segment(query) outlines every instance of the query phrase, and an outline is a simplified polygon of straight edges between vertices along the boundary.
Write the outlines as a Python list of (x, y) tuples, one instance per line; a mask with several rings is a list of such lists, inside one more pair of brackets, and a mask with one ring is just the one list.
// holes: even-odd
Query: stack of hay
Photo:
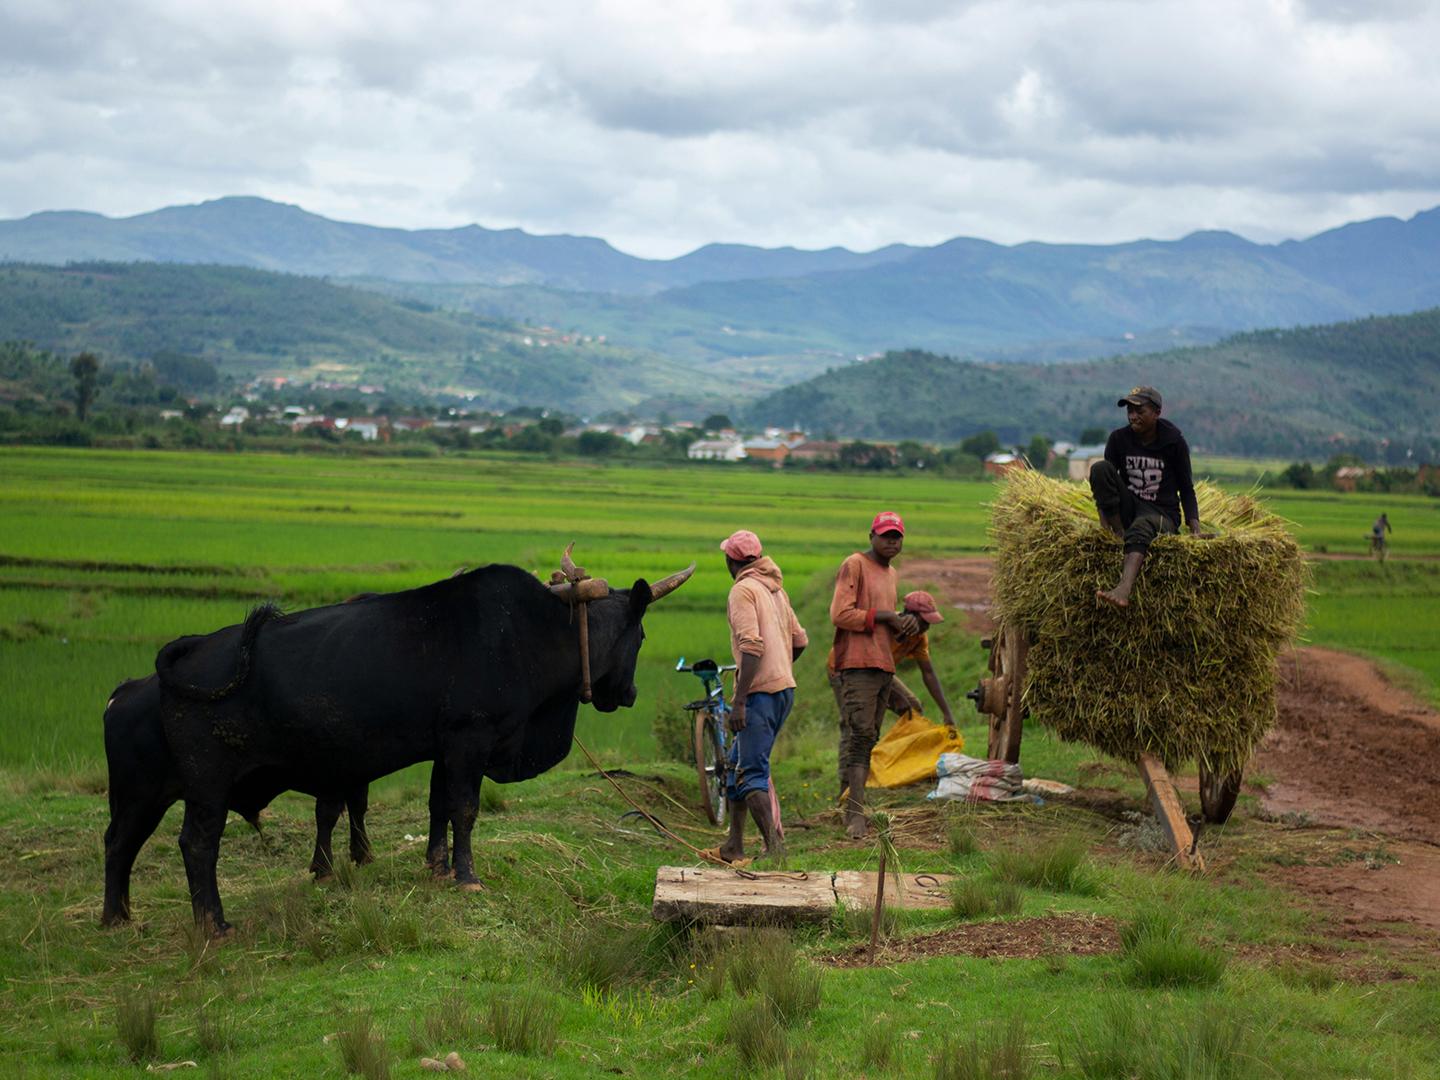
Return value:
[(1100, 526), (1088, 485), (1057, 482), (1030, 471), (1012, 472), (993, 508), (991, 536), (995, 552), (995, 605), (998, 618), (1033, 634), (1023, 700), (1033, 718), (1068, 740), (1079, 740), (1126, 760), (1151, 752), (1172, 769), (1194, 759), (1216, 774), (1241, 770), (1275, 717), (1276, 653), (1293, 639), (1303, 621), (1308, 574), (1301, 550), (1284, 523), (1249, 496), (1231, 496), (1204, 482), (1196, 486), (1203, 527), (1218, 537), (1163, 536), (1153, 544), (1127, 611), (1097, 605), (1095, 591), (1115, 584), (1122, 562), (1121, 543)]

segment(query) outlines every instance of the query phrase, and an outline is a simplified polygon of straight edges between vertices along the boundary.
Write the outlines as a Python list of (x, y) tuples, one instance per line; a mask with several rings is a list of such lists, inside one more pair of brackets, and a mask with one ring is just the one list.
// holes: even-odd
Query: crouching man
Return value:
[(1122, 540), (1124, 557), (1120, 579), (1110, 590), (1096, 590), (1097, 602), (1125, 609), (1152, 542), (1158, 535), (1178, 533), (1182, 504), (1190, 533), (1202, 536), (1188, 446), (1179, 428), (1161, 417), (1161, 394), (1151, 386), (1138, 386), (1116, 403), (1127, 410), (1127, 425), (1112, 431), (1107, 441), (1103, 459), (1091, 467), (1090, 484), (1102, 525)]
[(718, 851), (723, 861), (734, 862), (744, 857), (744, 830), (747, 809), (760, 829), (766, 856), (784, 854), (771, 801), (770, 756), (774, 742), (793, 706), (795, 682), (791, 667), (808, 643), (808, 637), (794, 613), (778, 566), (763, 553), (760, 541), (754, 532), (740, 529), (720, 544), (734, 582), (727, 603), (732, 649), (737, 671), (730, 727), (735, 736), (731, 749), (731, 784), (729, 792), (729, 836)]

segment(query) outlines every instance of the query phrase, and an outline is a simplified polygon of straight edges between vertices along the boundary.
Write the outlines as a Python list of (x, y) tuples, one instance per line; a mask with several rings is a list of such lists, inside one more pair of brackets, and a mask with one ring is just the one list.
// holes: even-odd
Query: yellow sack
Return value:
[(940, 754), (950, 752), (962, 752), (964, 743), (958, 731), (928, 720), (923, 714), (907, 710), (872, 750), (867, 787), (897, 787), (934, 778)]

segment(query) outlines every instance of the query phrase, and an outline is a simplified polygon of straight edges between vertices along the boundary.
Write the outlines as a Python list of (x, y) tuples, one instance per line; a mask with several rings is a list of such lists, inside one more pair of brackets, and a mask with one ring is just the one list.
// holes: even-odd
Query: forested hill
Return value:
[(1037, 434), (1074, 439), (1087, 427), (1111, 428), (1124, 421), (1114, 402), (1132, 386), (1144, 383), (1159, 387), (1165, 399), (1165, 415), (1182, 427), (1193, 448), (1219, 453), (1324, 457), (1347, 450), (1378, 458), (1401, 456), (1409, 448), (1419, 460), (1440, 459), (1440, 308), (1411, 315), (1375, 318), (1323, 326), (1239, 334), (1210, 347), (1184, 349), (1142, 356), (1042, 366), (964, 362), (912, 349), (838, 369), (765, 397), (750, 411), (751, 420), (859, 436), (954, 441), (988, 428), (1017, 443)]
[(106, 362), (142, 362), (163, 354), (202, 357), (228, 376), (282, 375), (306, 381), (365, 382), (435, 393), (473, 394), (481, 406), (568, 405), (583, 400), (589, 409), (624, 408), (651, 400), (728, 389), (720, 379), (652, 354), (535, 330), (308, 278), (232, 267), (102, 263), (59, 266), (0, 265), (0, 341), (24, 342), (61, 353), (94, 351)]

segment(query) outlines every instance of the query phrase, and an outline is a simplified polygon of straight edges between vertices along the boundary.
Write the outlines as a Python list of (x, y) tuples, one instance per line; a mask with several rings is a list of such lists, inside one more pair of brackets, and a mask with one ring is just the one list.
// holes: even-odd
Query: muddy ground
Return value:
[[(1262, 815), (1303, 831), (1345, 830), (1329, 838), (1362, 842), (1371, 855), (1338, 864), (1328, 859), (1312, 864), (1297, 856), (1294, 866), (1279, 862), (1266, 875), (1297, 892), (1328, 915), (1340, 936), (1433, 949), (1440, 938), (1440, 749), (1440, 714), (1410, 693), (1390, 683), (1371, 660), (1331, 650), (1305, 646), (1286, 653), (1280, 661), (1277, 684), (1278, 718), (1247, 769), (1248, 791), (1258, 796)], [(989, 631), (990, 560), (982, 556), (943, 560), (906, 560), (902, 572), (907, 580), (933, 586), (973, 633)], [(1194, 777), (1176, 779), (1193, 803)]]

